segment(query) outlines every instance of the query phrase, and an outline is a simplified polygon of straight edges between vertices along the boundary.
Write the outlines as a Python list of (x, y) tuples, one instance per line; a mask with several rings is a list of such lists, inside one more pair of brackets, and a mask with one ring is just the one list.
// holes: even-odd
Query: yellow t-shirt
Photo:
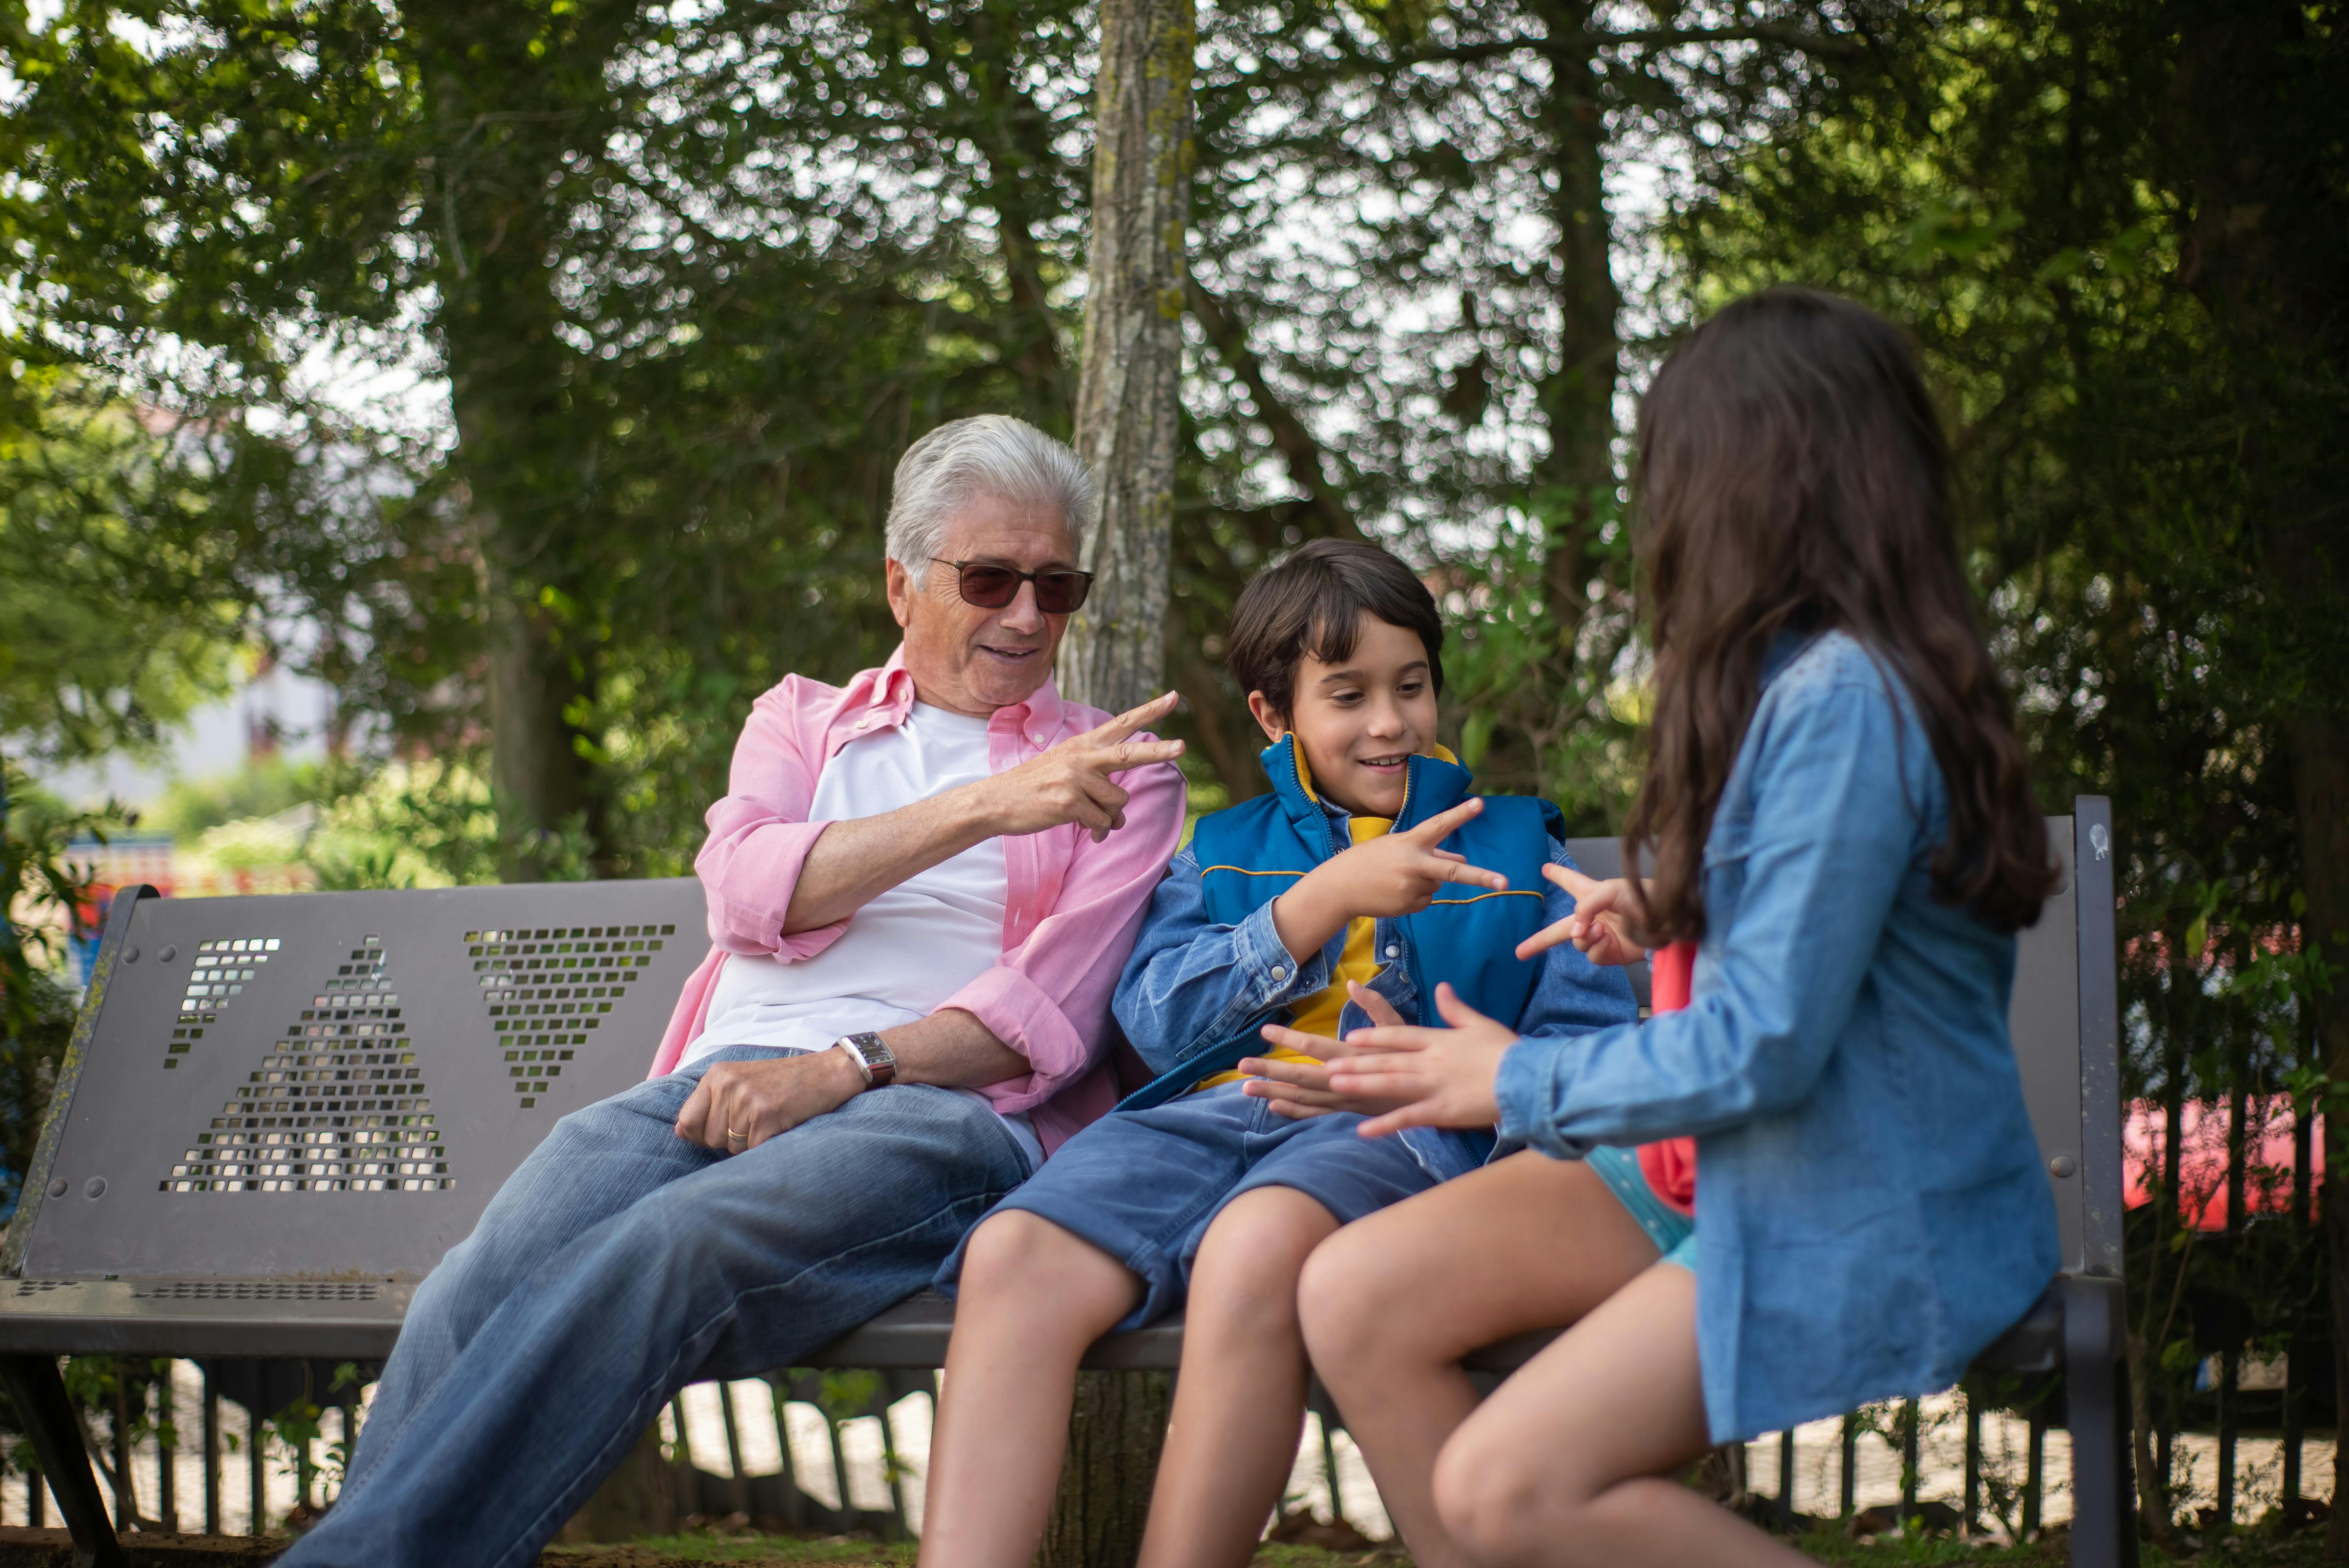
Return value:
[[(1330, 985), (1298, 1008), (1291, 1026), (1301, 1032), (1335, 1039), (1342, 1010), (1349, 999), (1346, 984), (1350, 979), (1367, 985), (1380, 968), (1374, 950), (1375, 920), (1365, 915), (1350, 921), (1340, 958)], [(1392, 830), (1392, 820), (1354, 816), (1349, 823), (1353, 843), (1360, 844), (1383, 836)], [(1310, 1063), (1318, 1059), (1286, 1047), (1268, 1047), (1260, 1054), (1265, 1059)], [(1253, 1076), (1232, 1069), (1200, 1081), (1193, 1092), (1242, 1080)]]

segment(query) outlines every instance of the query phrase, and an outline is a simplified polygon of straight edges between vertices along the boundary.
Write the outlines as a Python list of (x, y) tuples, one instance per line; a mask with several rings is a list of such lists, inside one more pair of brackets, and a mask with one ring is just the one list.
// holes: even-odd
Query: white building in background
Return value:
[(184, 725), (165, 736), (161, 752), (144, 759), (115, 755), (74, 768), (34, 771), (36, 781), (72, 806), (95, 808), (111, 798), (137, 811), (155, 808), (172, 781), (236, 773), (250, 761), (277, 755), (294, 762), (322, 758), (335, 711), (335, 693), (329, 685), (275, 665), (254, 663), (231, 694), (193, 712)]

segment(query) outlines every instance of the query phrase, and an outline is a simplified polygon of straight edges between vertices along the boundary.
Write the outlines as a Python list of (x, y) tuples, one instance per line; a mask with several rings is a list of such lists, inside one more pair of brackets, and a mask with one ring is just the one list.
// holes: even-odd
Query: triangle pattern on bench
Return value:
[(522, 1108), (533, 1109), (617, 1003), (677, 930), (674, 924), (642, 924), (488, 930), (464, 934), (494, 1036), (492, 1047), (501, 1052)]
[(307, 1006), (280, 1032), (260, 1064), (160, 1183), (173, 1192), (439, 1191), (455, 1186), (402, 1012), (384, 944), (371, 934), (320, 981)]
[(223, 1011), (229, 1008), (246, 983), (254, 982), (282, 944), (275, 936), (207, 940), (199, 944), (163, 1064), (166, 1068), (178, 1068), (181, 1056), (190, 1054)]

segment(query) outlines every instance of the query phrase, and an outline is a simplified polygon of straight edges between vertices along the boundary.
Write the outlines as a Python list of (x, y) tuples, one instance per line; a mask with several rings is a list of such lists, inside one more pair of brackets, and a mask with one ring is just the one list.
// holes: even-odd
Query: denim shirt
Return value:
[(1497, 1084), (1503, 1133), (1559, 1157), (1679, 1135), (1698, 1136), (1698, 1341), (1710, 1434), (1723, 1442), (1954, 1383), (1975, 1355), (2025, 1312), (2056, 1271), (2054, 1207), (2025, 1107), (2006, 1022), (2017, 944), (1968, 910), (1937, 901), (1929, 867), (1947, 829), (1947, 788), (1907, 691), (1853, 638), (1832, 632), (1774, 648), (1761, 696), (1716, 811), (1702, 865), (1706, 921), (1687, 1009), (1572, 1041), (1522, 1039), (1505, 1055)]
[[(1305, 963), (1294, 962), (1276, 933), (1268, 903), (1236, 924), (1215, 924), (1206, 917), (1198, 863), (1187, 844), (1174, 857), (1153, 895), (1139, 934), (1112, 998), (1112, 1013), (1154, 1074), (1164, 1073), (1242, 1032), (1288, 1019), (1330, 984), (1345, 944), (1342, 930)], [(1620, 970), (1594, 966), (1569, 944), (1560, 944), (1536, 957), (1538, 974), (1516, 1026), (1527, 1037), (1564, 1039), (1635, 1020), (1638, 1010), (1627, 978)], [(1476, 1167), (1493, 1148), (1489, 1135), (1417, 1127), (1398, 1135), (1430, 1177), (1441, 1181)], [(1407, 1019), (1419, 1017), (1419, 997), (1405, 964), (1385, 963), (1369, 984)], [(1545, 879), (1544, 923), (1570, 915), (1574, 900)], [(1393, 954), (1401, 947), (1396, 922), (1375, 921), (1373, 953)], [(1339, 1034), (1371, 1026), (1371, 1019), (1350, 999), (1341, 1011)], [(1552, 842), (1551, 863), (1573, 866), (1563, 847)], [(1344, 812), (1326, 805), (1341, 835), (1349, 831)]]

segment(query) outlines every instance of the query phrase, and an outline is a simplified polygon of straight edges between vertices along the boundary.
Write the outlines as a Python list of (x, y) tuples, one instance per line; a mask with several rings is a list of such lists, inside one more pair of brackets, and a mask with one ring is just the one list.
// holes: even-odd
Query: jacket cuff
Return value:
[(1330, 966), (1325, 951), (1317, 951), (1301, 964), (1292, 958), (1278, 936), (1273, 919), (1272, 904), (1268, 902), (1253, 911), (1233, 928), (1235, 990), (1233, 1006), (1242, 1016), (1250, 1016), (1321, 992), (1330, 984)]
[(1575, 1037), (1521, 1037), (1504, 1053), (1495, 1082), (1495, 1094), (1500, 1114), (1497, 1131), (1504, 1143), (1518, 1143), (1558, 1159), (1580, 1159), (1592, 1148), (1591, 1140), (1561, 1136), (1556, 1129), (1555, 1109), (1560, 1098), (1558, 1080), (1568, 1068), (1564, 1057), (1579, 1043)]
[(1005, 1115), (1029, 1109), (1080, 1078), (1095, 1065), (1093, 1053), (1051, 996), (1020, 971), (1002, 965), (988, 968), (941, 1004), (938, 1010), (959, 1009), (973, 1015), (1005, 1045), (1029, 1059), (1030, 1072), (978, 1088), (978, 1092)]

